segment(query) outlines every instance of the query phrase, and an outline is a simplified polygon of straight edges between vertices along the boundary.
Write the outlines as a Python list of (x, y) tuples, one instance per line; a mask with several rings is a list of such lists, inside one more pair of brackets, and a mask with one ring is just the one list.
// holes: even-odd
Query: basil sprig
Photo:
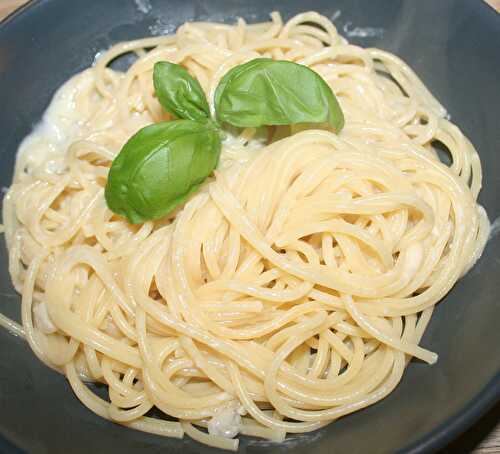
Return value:
[[(166, 62), (159, 62), (154, 65), (153, 80), (156, 96), (165, 110), (176, 116), (179, 120), (157, 123), (141, 129), (128, 140), (112, 163), (105, 191), (105, 198), (108, 206), (114, 213), (124, 216), (133, 224), (163, 217), (183, 203), (196, 191), (217, 165), (221, 149), (221, 132), (218, 125), (210, 118), (210, 109), (204, 93), (198, 81), (179, 65)], [(239, 127), (257, 127), (269, 125), (285, 125), (301, 123), (327, 123), (338, 133), (344, 125), (343, 113), (330, 87), (318, 74), (305, 66), (290, 62), (259, 58), (233, 68), (221, 80), (215, 92), (214, 101), (217, 121)]]
[(317, 73), (305, 66), (287, 61), (280, 61), (264, 58), (258, 58), (231, 69), (221, 80), (215, 92), (215, 108), (218, 120), (239, 127), (258, 127), (264, 125), (285, 125), (301, 123), (328, 123), (338, 132), (342, 129), (344, 122), (343, 114), (335, 96), (328, 85)]

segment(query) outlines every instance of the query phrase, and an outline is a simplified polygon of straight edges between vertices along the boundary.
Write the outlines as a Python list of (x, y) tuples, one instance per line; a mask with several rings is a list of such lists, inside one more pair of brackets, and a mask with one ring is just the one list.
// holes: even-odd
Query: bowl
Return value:
[[(5, 187), (10, 185), (17, 146), (39, 120), (56, 89), (72, 75), (91, 65), (97, 53), (117, 42), (153, 34), (173, 32), (179, 25), (188, 20), (230, 21), (239, 15), (251, 22), (265, 20), (271, 11), (280, 10), (286, 19), (299, 11), (316, 10), (333, 19), (340, 32), (352, 42), (367, 47), (375, 46), (397, 54), (407, 61), (449, 111), (452, 118), (478, 148), (484, 169), (483, 189), (479, 198), (496, 227), (479, 262), (452, 290), (438, 306), (422, 341), (423, 346), (439, 353), (439, 361), (432, 367), (418, 361), (411, 362), (400, 384), (390, 396), (369, 408), (343, 418), (316, 432), (291, 436), (280, 445), (242, 437), (240, 451), (250, 454), (301, 453), (307, 450), (312, 454), (351, 453), (419, 453), (435, 451), (467, 428), (500, 398), (500, 240), (499, 230), (500, 198), (500, 171), (499, 142), (500, 94), (498, 78), (500, 73), (500, 16), (482, 1), (452, 0), (431, 1), (293, 0), (106, 0), (42, 0), (31, 2), (0, 24), (0, 151), (3, 164), (0, 169), (0, 184)], [(76, 399), (64, 377), (47, 368), (36, 359), (25, 342), (1, 330), (0, 338), (0, 451), (40, 453), (138, 452), (207, 453), (216, 451), (186, 438), (182, 440), (167, 439), (124, 428), (95, 416)], [(8, 257), (3, 242), (0, 248), (0, 311), (19, 320), (20, 298), (11, 286), (7, 265)]]

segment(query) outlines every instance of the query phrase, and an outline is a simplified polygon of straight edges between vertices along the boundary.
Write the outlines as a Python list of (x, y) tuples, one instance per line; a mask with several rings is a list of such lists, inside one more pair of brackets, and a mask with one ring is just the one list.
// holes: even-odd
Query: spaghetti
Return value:
[[(481, 186), (481, 162), (472, 144), (446, 116), (445, 110), (406, 64), (388, 52), (349, 45), (327, 18), (310, 11), (283, 23), (279, 13), (272, 13), (272, 22), (249, 25), (242, 18), (234, 25), (200, 22), (183, 24), (175, 35), (142, 39), (116, 45), (101, 56), (94, 66), (69, 80), (56, 94), (40, 125), (20, 146), (13, 183), (4, 199), (4, 219), (10, 271), (15, 288), (22, 294), (22, 327), (2, 316), (0, 324), (25, 337), (40, 360), (65, 374), (79, 400), (98, 415), (135, 429), (171, 437), (188, 436), (215, 447), (237, 450), (236, 433), (280, 441), (288, 434), (315, 430), (344, 415), (380, 401), (397, 386), (412, 356), (433, 364), (438, 355), (418, 345), (436, 304), (481, 255), (490, 228), (485, 211), (475, 202)], [(109, 210), (103, 195), (110, 164), (130, 135), (147, 124), (171, 119), (155, 99), (151, 75), (155, 61), (165, 60), (183, 65), (197, 78), (211, 102), (219, 79), (232, 67), (260, 56), (292, 61), (311, 67), (333, 88), (347, 119), (341, 134), (300, 125), (226, 131), (219, 167), (212, 178), (181, 209), (161, 220), (133, 226)], [(127, 52), (137, 57), (126, 72), (114, 71), (108, 64)], [(101, 399), (86, 386), (86, 380), (106, 383), (110, 401)], [(153, 406), (179, 421), (174, 422), (146, 416)], [(433, 146), (438, 141), (452, 162), (443, 164)]]

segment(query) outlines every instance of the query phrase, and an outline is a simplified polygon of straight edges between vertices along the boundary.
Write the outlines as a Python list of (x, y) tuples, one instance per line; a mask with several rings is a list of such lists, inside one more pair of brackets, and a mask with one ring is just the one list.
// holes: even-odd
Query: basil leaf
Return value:
[(342, 129), (344, 122), (344, 116), (336, 98), (331, 89), (322, 77), (308, 67), (287, 61), (282, 61), (263, 58), (258, 58), (231, 69), (221, 80), (215, 92), (215, 108), (218, 120), (239, 127), (257, 127), (265, 125), (285, 125), (301, 123), (329, 123), (338, 132)]
[(127, 218), (132, 223), (140, 223), (165, 216), (194, 193), (217, 165), (221, 148), (220, 135), (212, 122), (197, 122), (190, 120), (179, 120), (153, 124), (142, 129), (130, 138), (113, 162), (108, 177), (105, 193), (106, 202), (112, 211)]
[(206, 97), (198, 81), (190, 75), (186, 69), (179, 65), (168, 62), (158, 62), (154, 64), (153, 81), (156, 95), (161, 105), (169, 112), (182, 119), (199, 120), (204, 120), (210, 118), (210, 111)]

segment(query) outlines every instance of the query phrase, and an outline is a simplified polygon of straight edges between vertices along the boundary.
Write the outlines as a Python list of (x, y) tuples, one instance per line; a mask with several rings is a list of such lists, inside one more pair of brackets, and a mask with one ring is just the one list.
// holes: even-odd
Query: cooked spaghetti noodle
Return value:
[[(446, 111), (405, 63), (391, 53), (349, 45), (327, 18), (310, 11), (283, 23), (279, 13), (273, 13), (271, 22), (250, 25), (240, 18), (235, 25), (186, 22), (175, 35), (142, 39), (116, 45), (102, 55), (94, 66), (75, 76), (58, 91), (41, 124), (20, 146), (13, 183), (4, 199), (4, 221), (12, 282), (22, 296), (22, 327), (2, 316), (0, 323), (25, 338), (41, 361), (65, 374), (79, 399), (97, 415), (135, 429), (172, 437), (188, 436), (219, 448), (238, 449), (237, 433), (280, 442), (286, 434), (313, 431), (344, 415), (380, 401), (395, 388), (412, 356), (433, 364), (438, 355), (418, 345), (436, 304), (481, 255), (489, 229), (486, 213), (475, 201), (481, 186), (480, 158), (469, 140), (446, 117)], [(231, 67), (261, 56), (298, 62), (318, 72), (334, 90), (347, 121), (340, 135), (303, 125), (227, 131), (218, 170), (181, 209), (161, 220), (133, 226), (109, 210), (103, 195), (110, 164), (130, 135), (147, 124), (170, 119), (155, 99), (151, 76), (154, 62), (165, 60), (183, 65), (198, 79), (211, 103), (218, 81)], [(127, 52), (137, 57), (125, 73), (110, 69), (109, 63)], [(108, 385), (109, 400), (100, 399), (84, 382), (98, 381)], [(179, 421), (175, 422), (146, 416), (153, 406)], [(437, 142), (448, 152), (451, 164), (443, 164), (433, 146)]]

